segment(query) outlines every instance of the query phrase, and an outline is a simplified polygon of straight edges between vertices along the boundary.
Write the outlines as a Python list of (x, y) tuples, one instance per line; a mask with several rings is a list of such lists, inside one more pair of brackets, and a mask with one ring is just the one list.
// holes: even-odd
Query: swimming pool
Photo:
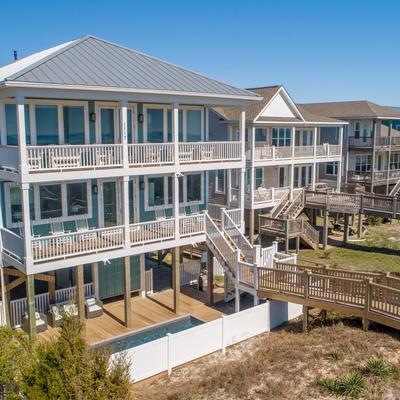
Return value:
[(163, 337), (169, 333), (172, 334), (189, 329), (196, 326), (203, 324), (204, 322), (192, 316), (183, 316), (167, 322), (159, 324), (133, 332), (125, 334), (94, 344), (93, 347), (102, 346), (111, 346), (114, 353), (126, 350)]

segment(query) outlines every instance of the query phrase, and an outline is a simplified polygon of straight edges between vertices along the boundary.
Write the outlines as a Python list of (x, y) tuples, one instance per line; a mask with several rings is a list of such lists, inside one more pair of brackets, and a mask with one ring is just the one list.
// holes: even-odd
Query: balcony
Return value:
[[(271, 207), (273, 206), (284, 197), (288, 195), (290, 191), (290, 187), (274, 188), (275, 187), (267, 188), (260, 187), (254, 191), (253, 202), (255, 208)], [(251, 203), (251, 198), (250, 193), (246, 193), (245, 197), (246, 203), (246, 207), (250, 207)]]
[[(122, 144), (101, 145), (95, 144), (91, 145), (68, 145), (46, 146), (27, 146), (27, 156), (28, 172), (33, 173), (76, 171), (114, 169), (122, 169), (124, 165), (124, 150)], [(188, 164), (232, 162), (241, 161), (241, 142), (192, 142), (190, 143), (179, 143), (179, 153), (178, 158), (180, 164)], [(175, 164), (174, 143), (141, 143), (139, 144), (127, 144), (128, 168), (171, 166)], [(15, 168), (15, 161), (13, 167)]]
[[(381, 171), (374, 171), (374, 183), (386, 183), (388, 179), (390, 183), (396, 183), (400, 178), (400, 170), (383, 170)], [(360, 172), (358, 171), (348, 171), (348, 177), (349, 181), (353, 182), (366, 183), (370, 183), (372, 174), (371, 171)]]
[[(294, 149), (290, 146), (285, 146), (281, 147), (265, 145), (255, 147), (254, 160), (257, 161), (269, 161), (292, 160), (313, 159), (340, 157), (340, 145), (336, 145), (327, 143), (322, 145), (312, 146), (295, 146)], [(250, 149), (247, 152), (247, 159), (250, 160), (251, 156)]]
[[(369, 137), (363, 137), (357, 138), (353, 137), (349, 137), (349, 147), (354, 148), (372, 148), (374, 144), (373, 142), (373, 138)], [(383, 137), (376, 137), (375, 142), (375, 147), (381, 147), (379, 148), (385, 147), (394, 146), (400, 146), (400, 137), (396, 136), (391, 137), (387, 136)]]
[[(142, 246), (155, 245), (154, 251), (160, 246), (164, 248), (169, 245), (163, 243), (175, 240), (175, 218), (166, 218), (168, 219), (137, 223), (129, 225), (129, 237), (125, 240), (125, 226), (116, 226), (92, 229), (82, 231), (37, 237), (31, 239), (31, 247), (34, 266), (45, 262), (68, 259), (96, 254), (101, 254), (97, 259), (101, 260), (108, 257), (112, 258), (112, 252), (119, 250), (124, 250), (126, 254), (119, 253), (113, 257), (121, 257), (127, 255), (139, 254), (144, 251)], [(196, 240), (195, 236), (204, 235), (205, 223), (205, 215), (200, 213), (187, 216), (180, 216), (178, 222), (179, 230), (177, 238), (181, 240), (187, 239), (190, 243)], [(20, 264), (24, 262), (24, 245), (23, 238), (4, 228), (0, 228), (3, 242), (3, 253)], [(70, 265), (75, 265), (80, 262), (74, 259)], [(137, 248), (136, 252), (131, 249)]]

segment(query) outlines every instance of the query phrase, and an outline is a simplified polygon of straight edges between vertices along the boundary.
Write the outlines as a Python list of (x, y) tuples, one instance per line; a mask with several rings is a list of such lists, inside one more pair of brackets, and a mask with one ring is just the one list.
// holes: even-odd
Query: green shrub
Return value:
[(382, 224), (382, 217), (377, 216), (373, 216), (371, 215), (367, 217), (366, 221), (368, 225), (377, 226)]
[(393, 369), (391, 365), (385, 361), (382, 357), (378, 356), (379, 357), (373, 357), (368, 360), (364, 368), (363, 367), (363, 372), (369, 375), (372, 375), (380, 378), (385, 379), (391, 376), (393, 372)]
[(332, 360), (337, 361), (338, 361), (342, 358), (341, 354), (337, 351), (336, 350), (332, 350), (329, 354), (329, 356)]
[(353, 398), (357, 398), (363, 393), (366, 388), (366, 379), (361, 375), (357, 372), (353, 372), (340, 379), (330, 378), (322, 378), (316, 381), (316, 385), (321, 388), (325, 390), (329, 393), (336, 396), (348, 396)]

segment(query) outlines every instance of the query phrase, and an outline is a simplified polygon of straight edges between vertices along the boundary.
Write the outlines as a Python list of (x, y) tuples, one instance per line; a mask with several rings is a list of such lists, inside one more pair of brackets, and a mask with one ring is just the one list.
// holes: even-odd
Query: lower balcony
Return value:
[[(179, 232), (175, 236), (175, 218), (168, 218), (161, 220), (137, 223), (129, 225), (129, 237), (125, 240), (125, 226), (115, 226), (103, 228), (89, 229), (81, 231), (36, 237), (31, 239), (32, 262), (36, 272), (43, 271), (42, 265), (57, 261), (57, 267), (77, 265), (82, 263), (99, 261), (119, 257), (138, 254), (184, 244), (193, 243), (204, 240), (205, 224), (205, 215), (201, 213), (192, 215), (179, 217)], [(24, 241), (22, 237), (4, 228), (1, 228), (3, 247), (3, 254), (10, 260), (14, 260), (13, 266), (24, 267)], [(92, 260), (83, 259), (83, 257), (94, 256)]]
[[(385, 170), (381, 171), (374, 171), (374, 184), (386, 184), (388, 180), (390, 184), (396, 183), (400, 178), (400, 170)], [(348, 181), (355, 183), (371, 183), (372, 173), (371, 171), (348, 171)]]
[[(272, 187), (268, 188), (260, 187), (254, 191), (253, 200), (253, 207), (256, 209), (261, 208), (272, 207), (284, 197), (288, 195), (290, 191), (290, 187), (286, 187), (278, 188)], [(246, 203), (246, 207), (250, 208), (251, 204), (251, 197), (250, 193), (246, 193), (246, 198), (245, 196)]]

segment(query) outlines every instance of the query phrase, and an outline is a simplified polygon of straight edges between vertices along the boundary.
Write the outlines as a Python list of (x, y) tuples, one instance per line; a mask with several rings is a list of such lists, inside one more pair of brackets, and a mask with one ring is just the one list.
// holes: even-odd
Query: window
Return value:
[(62, 217), (62, 195), (61, 184), (55, 184), (51, 185), (44, 185), (39, 187), (40, 205), (40, 211), (41, 219), (57, 218)]
[(128, 109), (127, 112), (127, 139), (128, 143), (133, 143), (133, 118), (132, 120), (133, 111), (130, 109)]
[(111, 144), (115, 143), (115, 130), (114, 109), (112, 108), (100, 108), (101, 124), (101, 144)]
[(359, 137), (360, 139), (360, 122), (355, 122), (354, 135), (354, 137), (358, 139)]
[(63, 106), (64, 137), (65, 143), (70, 144), (85, 144), (85, 137), (84, 114), (84, 106)]
[(285, 187), (286, 178), (285, 167), (279, 167), (279, 186), (280, 188)]
[(202, 183), (201, 185), (202, 175), (200, 174), (192, 174), (186, 176), (187, 198), (187, 202), (200, 202), (202, 199)]
[(164, 109), (147, 109), (147, 141), (149, 142), (162, 143), (164, 140)]
[[(7, 222), (10, 225), (21, 223), (23, 219), (22, 206), (22, 193), (20, 187), (12, 185), (8, 185), (9, 190), (8, 195), (9, 193), (10, 215), (11, 219)], [(33, 191), (30, 187), (29, 194), (30, 216), (31, 221), (35, 219), (35, 215), (34, 200)]]
[(313, 145), (313, 131), (311, 130), (296, 130), (296, 146), (309, 146)]
[(36, 137), (37, 145), (59, 144), (58, 123), (58, 109), (57, 105), (36, 105), (35, 108), (36, 130)]
[(215, 189), (216, 193), (225, 193), (225, 170), (219, 170), (216, 172), (216, 176)]
[(202, 140), (202, 115), (201, 110), (186, 110), (186, 142), (198, 142)]
[(273, 128), (272, 135), (272, 145), (281, 147), (286, 146), (290, 146), (291, 144), (291, 129), (289, 128)]
[(357, 155), (356, 158), (356, 162), (355, 169), (358, 173), (371, 171), (371, 167), (372, 159), (371, 155)]
[(66, 185), (67, 189), (67, 212), (68, 216), (88, 214), (88, 210), (87, 187), (87, 182), (81, 182), (79, 183), (72, 183)]
[(258, 188), (263, 186), (263, 169), (261, 168), (255, 168), (255, 189), (259, 189)]
[(147, 179), (148, 201), (148, 206), (151, 207), (163, 205), (165, 204), (164, 187), (164, 177), (150, 177)]
[(393, 170), (399, 170), (400, 168), (400, 154), (398, 153), (393, 153), (395, 154), (391, 154), (390, 161), (390, 169)]
[(336, 162), (327, 162), (325, 166), (325, 174), (328, 175), (332, 175), (336, 176), (338, 173), (338, 163)]
[[(17, 125), (16, 108), (16, 104), (5, 104), (5, 126), (7, 134), (6, 141), (7, 139), (7, 145), (14, 146), (18, 145), (18, 134)], [(25, 104), (25, 123), (26, 143), (29, 144), (31, 143), (30, 126), (30, 121), (29, 106)]]
[(267, 133), (265, 128), (256, 128), (255, 131), (255, 141), (258, 142), (266, 142), (267, 137)]

